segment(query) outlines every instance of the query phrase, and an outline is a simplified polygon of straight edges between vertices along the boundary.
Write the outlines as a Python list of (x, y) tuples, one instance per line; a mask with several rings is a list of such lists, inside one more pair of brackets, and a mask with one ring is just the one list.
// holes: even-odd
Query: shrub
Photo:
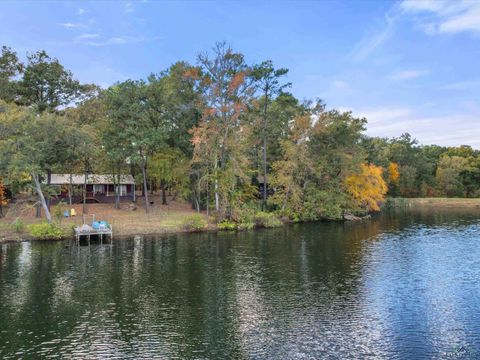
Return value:
[(186, 218), (183, 222), (183, 228), (188, 231), (199, 231), (204, 230), (207, 226), (208, 225), (206, 221), (201, 214), (193, 214)]
[(237, 228), (237, 224), (234, 222), (226, 219), (221, 222), (217, 224), (218, 229), (223, 230), (236, 230)]
[(65, 233), (63, 229), (59, 226), (55, 224), (43, 223), (37, 224), (32, 224), (28, 226), (28, 230), (29, 234), (38, 239), (45, 240), (50, 240), (48, 239), (56, 240), (65, 237)]
[(23, 222), (20, 218), (17, 218), (11, 225), (13, 230), (18, 233), (20, 233), (24, 230), (25, 226)]
[(253, 222), (243, 222), (237, 225), (238, 230), (250, 230), (254, 228), (255, 227), (255, 223)]
[(255, 217), (255, 222), (258, 227), (262, 227), (269, 228), (278, 227), (282, 225), (282, 222), (272, 213), (262, 212), (258, 212)]
[(64, 213), (67, 209), (67, 205), (64, 201), (60, 201), (58, 204), (53, 207), (53, 214), (55, 219), (60, 222), (63, 220), (64, 214)]

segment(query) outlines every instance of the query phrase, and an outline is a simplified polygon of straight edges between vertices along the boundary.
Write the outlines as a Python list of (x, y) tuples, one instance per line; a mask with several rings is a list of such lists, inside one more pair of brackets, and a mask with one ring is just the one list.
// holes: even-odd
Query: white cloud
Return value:
[(425, 32), (430, 35), (442, 33), (456, 33), (467, 32), (480, 35), (480, 1), (466, 0), (449, 1), (445, 0), (405, 0), (400, 4), (400, 8), (406, 13), (411, 13), (420, 15), (419, 21)]
[(59, 23), (58, 25), (65, 28), (66, 29), (85, 29), (89, 27), (84, 24), (80, 23), (74, 23), (69, 22), (65, 23)]
[(133, 12), (134, 10), (132, 4), (129, 2), (128, 1), (125, 5), (125, 12), (128, 13)]
[(400, 70), (391, 74), (389, 77), (390, 80), (396, 80), (394, 81), (403, 80), (408, 80), (417, 78), (425, 75), (428, 74), (428, 71), (422, 70)]
[(81, 34), (77, 39), (81, 40), (84, 39), (89, 39), (98, 38), (100, 35), (96, 33), (83, 33), (85, 34)]
[(477, 125), (480, 118), (480, 107), (467, 109), (469, 111), (440, 115), (442, 116), (420, 116), (421, 110), (408, 107), (393, 107), (383, 107), (360, 110), (354, 110), (352, 115), (357, 116), (364, 117), (368, 120), (366, 133), (371, 136), (388, 137), (397, 137), (406, 132), (410, 133), (413, 137), (418, 139), (421, 144), (434, 144), (448, 146), (470, 145), (476, 149), (480, 149), (480, 126)]
[(79, 8), (77, 11), (77, 15), (80, 16), (88, 12), (89, 11), (82, 8)]
[(365, 117), (369, 122), (369, 124), (382, 123), (389, 123), (396, 120), (400, 118), (404, 118), (408, 117), (411, 113), (411, 109), (404, 107), (379, 107), (381, 108), (369, 109), (356, 112), (356, 116)]
[(344, 89), (348, 89), (350, 88), (348, 84), (344, 81), (336, 79), (337, 80), (334, 80), (332, 84), (335, 89), (340, 89), (338, 90)]
[(475, 89), (480, 87), (480, 80), (473, 80), (469, 81), (464, 81), (448, 84), (440, 88), (440, 89), (445, 90), (468, 90)]
[(362, 61), (368, 58), (372, 52), (380, 46), (392, 35), (394, 28), (396, 17), (392, 17), (385, 13), (385, 22), (380, 30), (381, 31), (376, 31), (367, 33), (355, 46), (348, 57), (354, 61)]
[(103, 46), (118, 45), (131, 44), (135, 44), (147, 42), (158, 41), (163, 39), (163, 37), (159, 36), (148, 37), (142, 36), (132, 36), (127, 35), (123, 36), (117, 36), (108, 38), (104, 40), (86, 41), (82, 43), (83, 45), (100, 47)]

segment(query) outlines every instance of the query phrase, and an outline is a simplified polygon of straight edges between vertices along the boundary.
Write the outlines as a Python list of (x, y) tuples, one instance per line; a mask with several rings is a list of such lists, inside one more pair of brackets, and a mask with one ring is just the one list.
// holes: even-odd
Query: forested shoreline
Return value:
[[(363, 214), (378, 210), (386, 197), (480, 197), (480, 151), (467, 146), (452, 147), (421, 145), (407, 133), (392, 139), (365, 136), (368, 119), (355, 117), (352, 113), (329, 109), (322, 100), (300, 100), (289, 92), (288, 69), (275, 67), (271, 60), (249, 65), (242, 54), (234, 51), (226, 43), (218, 43), (211, 51), (200, 53), (195, 64), (179, 61), (168, 68), (142, 79), (119, 82), (105, 89), (93, 84), (82, 84), (55, 58), (42, 51), (27, 55), (26, 61), (22, 63), (14, 49), (4, 46), (0, 52), (0, 209), (8, 205), (9, 195), (30, 190), (37, 196), (50, 223), (49, 201), (57, 195), (49, 183), (51, 173), (78, 174), (98, 173), (112, 174), (115, 180), (123, 174), (132, 174), (143, 190), (142, 207), (149, 213), (151, 191), (169, 192), (190, 202), (195, 210), (204, 212), (226, 228), (251, 228), (259, 217), (297, 221), (340, 219), (346, 214)], [(116, 208), (120, 206), (117, 195)]]

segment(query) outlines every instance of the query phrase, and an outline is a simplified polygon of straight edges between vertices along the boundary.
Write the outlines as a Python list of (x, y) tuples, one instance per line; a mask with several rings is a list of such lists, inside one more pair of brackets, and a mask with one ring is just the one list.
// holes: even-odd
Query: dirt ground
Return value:
[[(64, 209), (74, 208), (77, 215), (69, 218), (55, 217), (55, 205), (51, 210), (53, 219), (66, 229), (68, 233), (72, 232), (72, 227), (83, 223), (84, 219), (86, 223), (90, 223), (94, 220), (104, 220), (112, 224), (114, 236), (121, 236), (157, 234), (183, 231), (183, 221), (189, 216), (195, 213), (190, 204), (184, 201), (173, 200), (168, 196), (168, 205), (161, 205), (161, 198), (158, 194), (151, 199), (154, 203), (150, 208), (150, 214), (145, 214), (144, 199), (139, 197), (136, 203), (136, 210), (132, 210), (132, 203), (121, 203), (121, 209), (115, 209), (113, 204), (87, 204), (87, 211), (84, 215), (82, 211), (83, 204), (67, 205)], [(21, 202), (12, 205), (6, 212), (6, 217), (0, 218), (0, 240), (17, 240), (30, 238), (25, 232), (19, 233), (14, 231), (12, 224), (18, 217), (26, 225), (45, 221), (43, 214), (41, 219), (35, 217), (35, 210), (32, 206)]]

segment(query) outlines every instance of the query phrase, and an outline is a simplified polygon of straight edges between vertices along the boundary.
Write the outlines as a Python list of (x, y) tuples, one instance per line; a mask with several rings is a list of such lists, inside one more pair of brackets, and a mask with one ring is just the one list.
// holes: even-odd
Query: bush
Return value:
[(63, 229), (59, 226), (55, 224), (43, 223), (37, 224), (32, 224), (28, 226), (28, 230), (29, 234), (38, 239), (45, 240), (57, 240), (65, 237), (65, 233)]
[(203, 216), (199, 214), (193, 214), (186, 218), (183, 222), (183, 228), (188, 231), (200, 231), (205, 229), (208, 225)]
[(238, 230), (250, 230), (254, 228), (255, 227), (255, 223), (253, 222), (243, 222), (237, 225)]
[(60, 201), (58, 204), (53, 207), (53, 214), (55, 219), (60, 222), (63, 220), (64, 214), (64, 213), (67, 209), (67, 205), (64, 201)]
[(272, 228), (281, 226), (283, 223), (272, 213), (262, 212), (258, 212), (255, 217), (255, 222), (258, 227)]
[(23, 222), (20, 218), (17, 218), (11, 225), (13, 230), (18, 233), (20, 233), (24, 230), (25, 226)]
[(237, 228), (237, 224), (234, 222), (226, 219), (221, 222), (217, 224), (218, 229), (223, 230), (236, 230)]

